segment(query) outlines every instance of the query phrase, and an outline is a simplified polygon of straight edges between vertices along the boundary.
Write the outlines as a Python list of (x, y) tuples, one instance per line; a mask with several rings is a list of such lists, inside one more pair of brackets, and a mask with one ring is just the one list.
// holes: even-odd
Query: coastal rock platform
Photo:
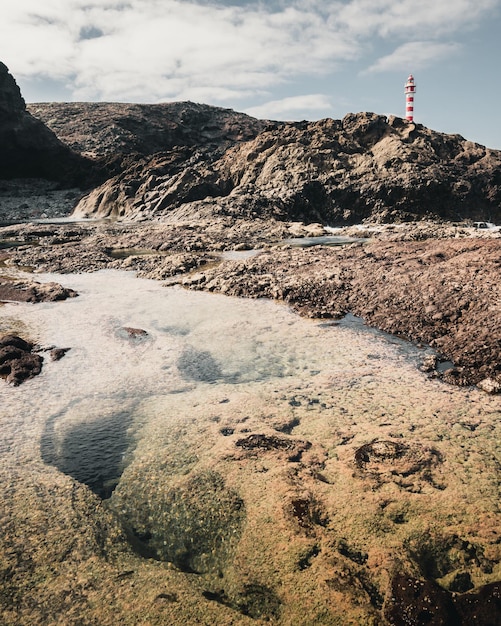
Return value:
[(287, 303), (303, 316), (337, 320), (350, 313), (363, 319), (366, 324), (420, 344), (429, 344), (438, 352), (438, 362), (451, 363), (449, 368), (433, 368), (433, 374), (455, 385), (479, 384), (491, 392), (499, 391), (501, 383), (501, 295), (499, 287), (501, 234), (496, 230), (486, 232), (463, 225), (419, 223), (337, 230), (339, 236), (350, 237), (340, 246), (310, 245), (302, 247), (288, 243), (291, 237), (311, 233), (311, 227), (272, 220), (221, 220), (195, 223), (130, 224), (118, 222), (92, 222), (60, 224), (19, 224), (0, 229), (0, 237), (18, 242), (18, 246), (4, 249), (2, 256), (7, 267), (31, 267), (38, 272), (86, 272), (104, 269), (125, 269), (135, 271), (138, 276), (181, 284), (187, 288), (222, 293), (231, 296), (274, 299)]

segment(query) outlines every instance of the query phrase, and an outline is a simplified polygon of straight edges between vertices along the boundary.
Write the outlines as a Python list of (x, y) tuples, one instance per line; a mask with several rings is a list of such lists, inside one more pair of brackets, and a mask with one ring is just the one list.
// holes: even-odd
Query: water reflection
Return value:
[(369, 240), (366, 238), (350, 237), (344, 236), (326, 235), (324, 236), (310, 237), (290, 238), (283, 241), (283, 243), (296, 247), (310, 247), (322, 245), (323, 246), (340, 246), (355, 243), (363, 243)]

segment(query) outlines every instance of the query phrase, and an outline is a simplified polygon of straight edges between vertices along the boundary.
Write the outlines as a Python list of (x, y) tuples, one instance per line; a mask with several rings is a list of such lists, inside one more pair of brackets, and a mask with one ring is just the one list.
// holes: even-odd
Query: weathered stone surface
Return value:
[[(61, 140), (77, 152), (97, 156), (109, 156), (134, 153), (144, 155), (170, 151), (177, 147), (224, 149), (238, 142), (249, 140), (266, 128), (269, 123), (232, 110), (189, 102), (173, 102), (153, 105), (147, 104), (105, 103), (40, 103), (28, 105), (28, 110), (53, 130)], [(162, 172), (151, 172), (156, 176)], [(187, 151), (184, 156), (190, 157)]]
[(49, 301), (59, 301), (64, 300), (70, 297), (76, 297), (78, 294), (70, 288), (66, 288), (55, 282), (41, 283), (32, 280), (10, 279), (0, 278), (0, 301), (9, 301), (30, 302), (35, 303)]
[(382, 222), (403, 221), (426, 217), (453, 219), (499, 219), (501, 215), (501, 153), (470, 142), (458, 135), (446, 135), (402, 120), (369, 113), (348, 114), (344, 119), (272, 125), (253, 138), (230, 147), (221, 145), (225, 152), (211, 151), (161, 153), (132, 164), (81, 201), (76, 210), (76, 215), (116, 215), (136, 219), (151, 217), (173, 218), (193, 214), (217, 214), (253, 217), (257, 216), (335, 224), (353, 224), (368, 218)]
[[(324, 119), (317, 122), (281, 123), (260, 120), (229, 110), (186, 102), (149, 105), (106, 103), (55, 103), (30, 105), (29, 113), (13, 78), (2, 64), (0, 86), (3, 122), (0, 128), (2, 177), (39, 176), (72, 181), (95, 188), (77, 204), (75, 216), (115, 216), (137, 220), (155, 218), (175, 220), (218, 215), (254, 219), (258, 217), (336, 224), (351, 224), (367, 219), (387, 222), (427, 218), (495, 220), (501, 219), (501, 153), (454, 135), (447, 135), (401, 119), (369, 113), (347, 114), (343, 120)], [(59, 138), (54, 135), (40, 120), (49, 125)], [(92, 163), (81, 156), (92, 157)]]

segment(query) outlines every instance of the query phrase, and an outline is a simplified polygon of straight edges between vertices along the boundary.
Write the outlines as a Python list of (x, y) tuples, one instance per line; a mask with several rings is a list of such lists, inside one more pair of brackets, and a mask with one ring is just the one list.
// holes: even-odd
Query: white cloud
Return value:
[(460, 50), (460, 45), (455, 43), (444, 43), (429, 41), (417, 41), (404, 44), (396, 49), (390, 54), (379, 59), (365, 71), (368, 72), (381, 72), (401, 70), (405, 73), (409, 68), (413, 68), (413, 71), (438, 62), (444, 58), (454, 55)]
[(280, 100), (273, 100), (258, 106), (248, 108), (244, 111), (250, 115), (262, 119), (295, 119), (298, 113), (326, 111), (330, 110), (332, 106), (328, 97), (323, 94), (309, 94), (284, 98)]
[(428, 37), (436, 37), (446, 34), (450, 34), (459, 28), (466, 27), (494, 8), (499, 6), (499, 0), (352, 0), (344, 4), (337, 17), (342, 24), (352, 33), (362, 36), (367, 36), (376, 34), (382, 37), (412, 37), (422, 38), (424, 34)]
[[(3, 0), (0, 26), (1, 58), (16, 77), (31, 79), (44, 75), (69, 85), (75, 99), (150, 101), (187, 98), (225, 104), (252, 95), (259, 96), (300, 77), (323, 76), (367, 53), (374, 38), (401, 45), (393, 54), (368, 64), (371, 72), (400, 69), (402, 57), (413, 52), (423, 64), (431, 58), (419, 42), (425, 38), (430, 42), (427, 48), (442, 56), (454, 52), (454, 33), (470, 25), (500, 4), (500, 0), (334, 0), (277, 0), (273, 2), (234, 0), (24, 0)], [(445, 34), (451, 43), (445, 44), (437, 39)]]
[(275, 11), (266, 9), (263, 4), (252, 4), (244, 7), (210, 4), (204, 5), (178, 0), (131, 0), (127, 3), (90, 0), (49, 0), (43, 3), (25, 0), (12, 0), (13, 4), (0, 25), (0, 39), (3, 45), (3, 59), (15, 75), (29, 77), (38, 74), (62, 78), (74, 78), (76, 96), (83, 94), (88, 98), (105, 99), (125, 98), (140, 93), (151, 100), (161, 98), (181, 89), (186, 92), (201, 88), (207, 94), (213, 87), (215, 95), (228, 90), (251, 89), (255, 93), (275, 83), (279, 83), (296, 74), (325, 72), (336, 60), (353, 57), (357, 53), (358, 43), (347, 36), (329, 29), (321, 14), (311, 8), (301, 8), (291, 5)]

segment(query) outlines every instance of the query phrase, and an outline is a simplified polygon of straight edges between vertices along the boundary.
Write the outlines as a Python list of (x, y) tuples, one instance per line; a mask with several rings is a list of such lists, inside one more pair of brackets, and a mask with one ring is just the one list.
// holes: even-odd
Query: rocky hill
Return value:
[(77, 152), (96, 157), (133, 154), (149, 155), (159, 152), (165, 152), (179, 146), (223, 151), (238, 142), (252, 139), (270, 124), (231, 110), (188, 102), (175, 102), (154, 105), (142, 104), (98, 103), (42, 103), (29, 105), (28, 110), (47, 125), (66, 144)]
[[(53, 103), (25, 105), (15, 81), (2, 64), (0, 75), (1, 142), (0, 177), (40, 176), (77, 178), (90, 192), (76, 205), (75, 214), (82, 217), (119, 217), (131, 220), (185, 221), (220, 216), (249, 219), (270, 218), (329, 224), (353, 224), (364, 220), (392, 222), (428, 219), (501, 221), (501, 151), (492, 150), (456, 135), (447, 135), (399, 118), (368, 113), (348, 114), (341, 120), (327, 119), (315, 122), (282, 123), (259, 120), (231, 110), (187, 102), (146, 105), (107, 103)], [(89, 158), (94, 165), (89, 173)]]
[(77, 209), (79, 216), (118, 215), (130, 218), (186, 218), (190, 215), (230, 214), (236, 217), (268, 217), (334, 224), (355, 223), (365, 219), (390, 222), (429, 218), (455, 220), (468, 219), (498, 221), (501, 217), (501, 153), (468, 141), (457, 135), (445, 135), (395, 117), (389, 118), (371, 113), (348, 114), (343, 120), (327, 120), (269, 126), (253, 139), (236, 144), (221, 155), (177, 151), (159, 154), (132, 164), (81, 201)]

